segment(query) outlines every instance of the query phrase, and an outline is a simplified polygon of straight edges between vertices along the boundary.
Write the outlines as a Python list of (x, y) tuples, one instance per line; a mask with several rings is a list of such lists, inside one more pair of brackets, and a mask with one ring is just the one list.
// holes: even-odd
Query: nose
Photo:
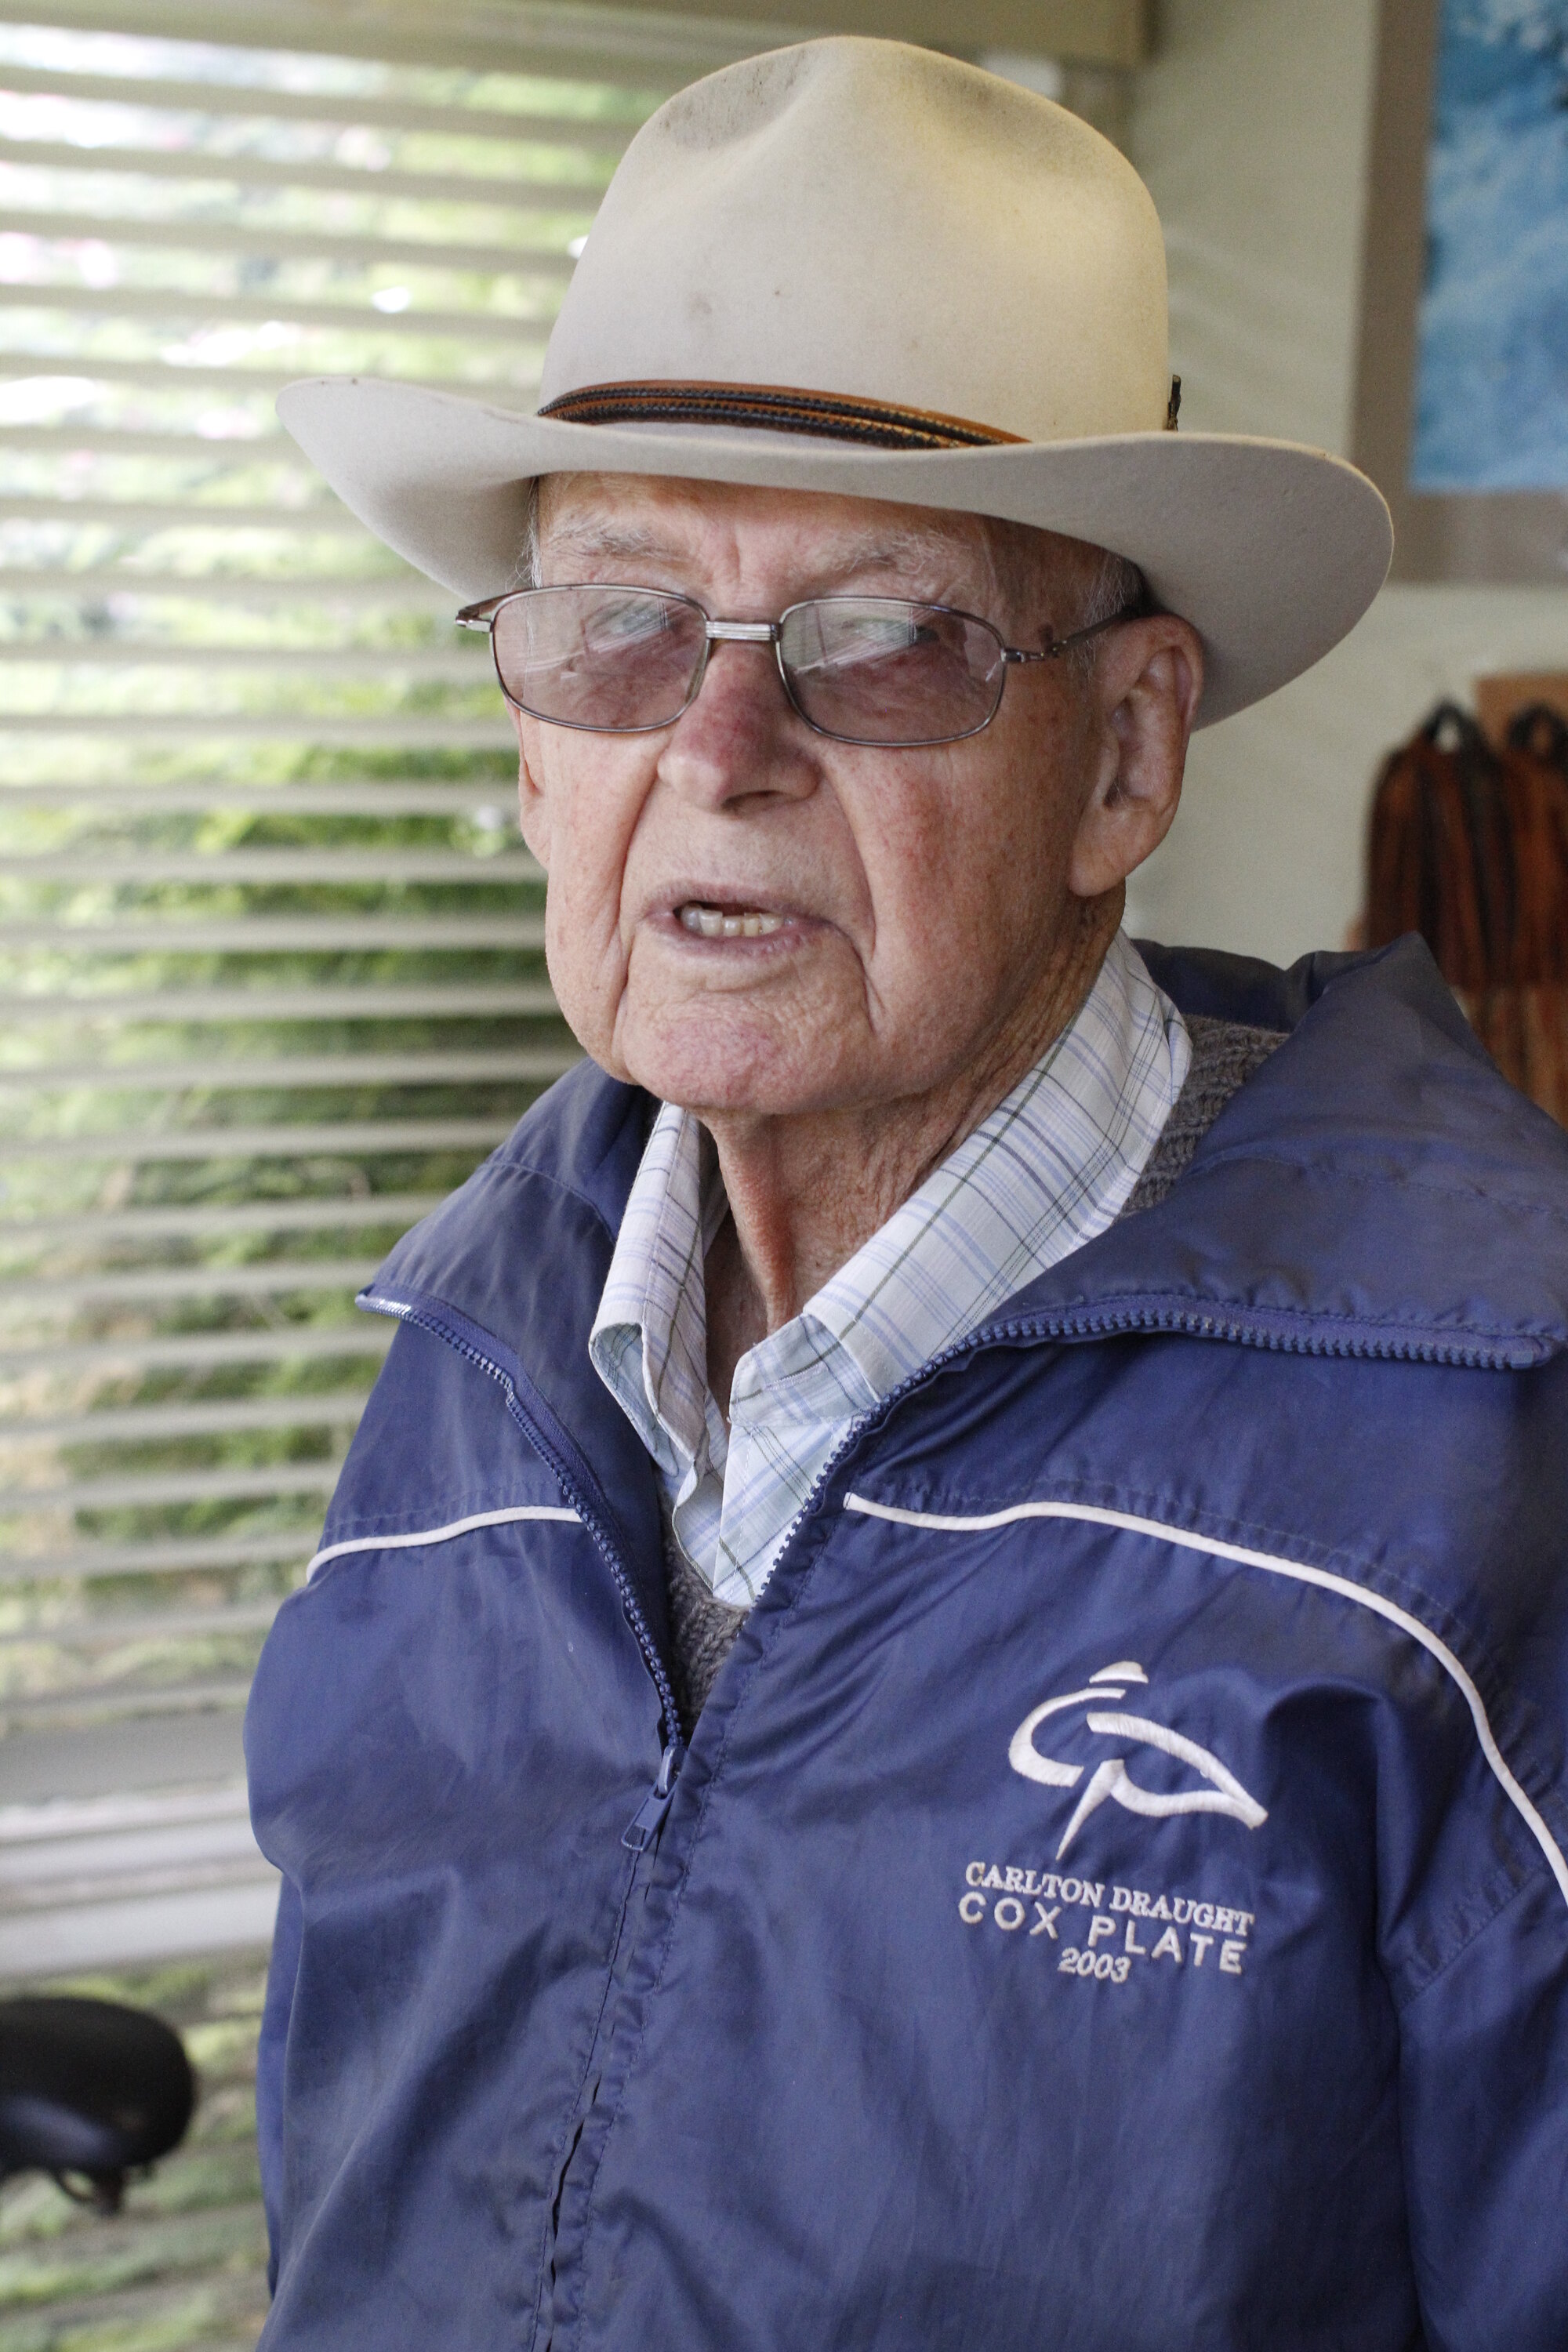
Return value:
[(705, 807), (718, 809), (752, 798), (804, 798), (816, 787), (817, 776), (815, 739), (796, 716), (786, 697), (771, 643), (719, 641), (712, 644), (700, 693), (672, 730), (657, 762), (659, 779), (681, 796)]

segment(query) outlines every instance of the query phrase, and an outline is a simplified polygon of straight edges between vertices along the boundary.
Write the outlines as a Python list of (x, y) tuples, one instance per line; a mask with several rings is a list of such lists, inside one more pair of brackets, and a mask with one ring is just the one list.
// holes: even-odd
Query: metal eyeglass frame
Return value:
[[(786, 701), (807, 729), (826, 740), (876, 749), (922, 748), (967, 740), (990, 726), (1001, 706), (1008, 667), (1051, 660), (1113, 626), (1142, 615), (1143, 604), (1137, 601), (1059, 639), (1053, 635), (1040, 650), (1008, 646), (992, 623), (966, 610), (918, 600), (845, 595), (798, 600), (773, 622), (714, 619), (694, 598), (679, 592), (648, 588), (643, 583), (596, 582), (555, 583), (508, 591), (462, 608), (454, 617), (458, 626), (489, 633), (498, 682), (508, 703), (542, 723), (578, 731), (624, 735), (660, 732), (676, 723), (696, 701), (705, 679), (709, 650), (714, 644), (732, 643), (771, 646)], [(897, 740), (847, 736), (821, 726), (802, 709), (792, 688), (782, 652), (783, 626), (792, 614), (810, 605), (865, 602), (907, 605), (910, 610), (946, 614), (984, 629), (994, 640), (1001, 656), (1001, 674), (993, 708), (977, 724), (948, 736)], [(685, 699), (672, 716), (646, 726), (608, 728), (550, 717), (532, 710), (510, 692), (502, 677), (494, 643), (494, 623), (503, 607), (526, 596), (553, 592), (557, 588), (598, 588), (646, 594), (689, 606), (702, 616), (706, 642)]]

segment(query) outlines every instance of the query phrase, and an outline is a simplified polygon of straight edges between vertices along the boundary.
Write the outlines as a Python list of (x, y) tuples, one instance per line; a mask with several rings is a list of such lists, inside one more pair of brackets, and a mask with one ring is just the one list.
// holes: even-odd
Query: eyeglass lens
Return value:
[(668, 724), (685, 709), (706, 647), (704, 614), (689, 599), (651, 592), (569, 587), (531, 591), (509, 599), (496, 612), (491, 638), (499, 678), (509, 698), (537, 717), (568, 726), (605, 731), (635, 731)]
[[(987, 624), (962, 613), (896, 600), (844, 596), (799, 604), (782, 616), (777, 656), (791, 699), (810, 726), (841, 740), (901, 747), (950, 740), (984, 728), (998, 707), (1005, 676), (1002, 642)], [(492, 635), (498, 676), (510, 699), (547, 721), (595, 731), (645, 731), (673, 723), (695, 695), (707, 655), (706, 615), (692, 600), (665, 592), (591, 585), (522, 591), (496, 610)]]

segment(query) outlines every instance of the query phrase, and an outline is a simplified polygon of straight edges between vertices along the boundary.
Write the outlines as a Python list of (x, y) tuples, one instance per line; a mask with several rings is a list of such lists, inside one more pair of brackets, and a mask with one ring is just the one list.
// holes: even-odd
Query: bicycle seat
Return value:
[(195, 2078), (178, 2035), (157, 2017), (130, 2006), (81, 1997), (43, 1996), (0, 2000), (0, 2179), (30, 2168), (46, 2170), (71, 2195), (110, 2212), (118, 2209), (128, 2170), (146, 2165), (175, 2147), (186, 2128), (195, 2096)]

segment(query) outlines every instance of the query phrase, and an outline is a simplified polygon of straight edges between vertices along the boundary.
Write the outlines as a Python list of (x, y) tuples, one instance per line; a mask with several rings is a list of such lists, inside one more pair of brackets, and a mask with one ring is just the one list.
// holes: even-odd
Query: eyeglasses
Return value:
[(942, 605), (847, 594), (792, 604), (775, 622), (716, 620), (688, 595), (633, 586), (599, 584), (525, 588), (467, 607), (456, 616), (463, 626), (489, 630), (500, 689), (516, 708), (553, 725), (615, 735), (655, 731), (674, 724), (700, 691), (711, 646), (731, 643), (772, 646), (788, 703), (813, 731), (839, 741), (891, 748), (915, 748), (962, 740), (986, 728), (1000, 707), (1008, 667), (1048, 660), (1138, 613), (1134, 604), (1034, 651), (1010, 646), (984, 618)]

